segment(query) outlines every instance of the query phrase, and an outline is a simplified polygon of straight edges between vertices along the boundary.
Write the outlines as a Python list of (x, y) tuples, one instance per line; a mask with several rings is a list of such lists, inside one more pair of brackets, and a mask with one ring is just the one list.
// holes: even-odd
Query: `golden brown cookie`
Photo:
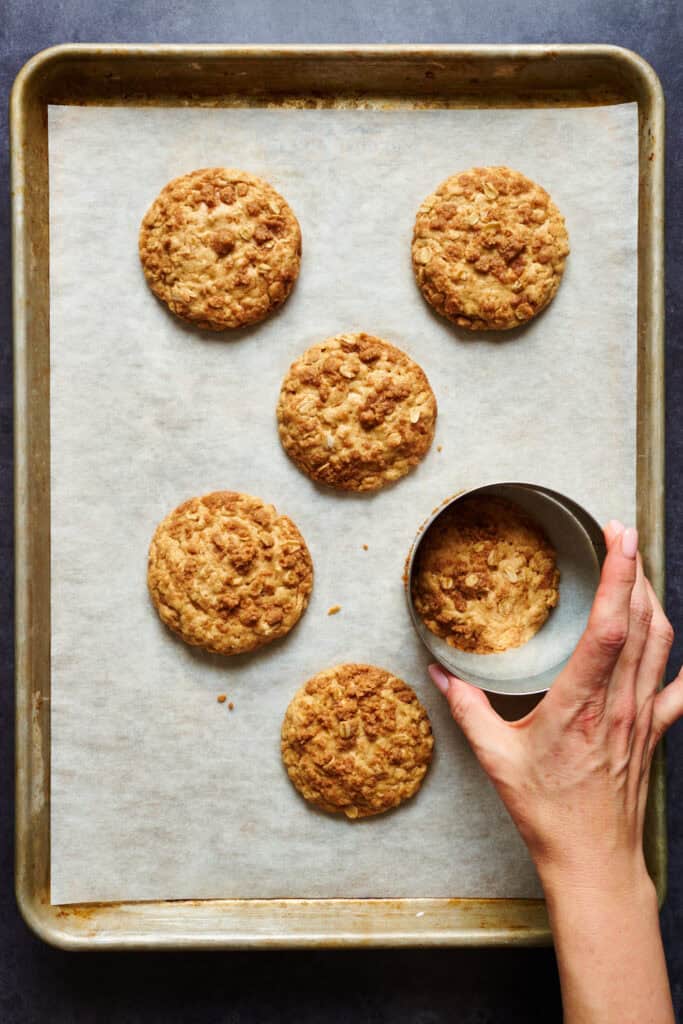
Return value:
[(186, 501), (169, 514), (156, 529), (149, 551), (148, 578), (149, 592), (163, 622), (187, 642), (218, 654), (231, 655), (251, 651), (282, 637), (292, 629), (307, 606), (313, 579), (312, 561), (304, 539), (292, 521), (256, 497), (223, 490)]
[(428, 628), (454, 648), (481, 654), (500, 652), (523, 645), (541, 628), (558, 599), (559, 573), (556, 567), (555, 552), (542, 529), (517, 505), (496, 497), (474, 496), (457, 502), (444, 511), (429, 528), (419, 548), (413, 573), (412, 592), (414, 606)]
[(202, 327), (217, 330), (241, 327), (263, 319), (285, 302), (299, 273), (301, 249), (301, 233), (297, 219), (283, 197), (266, 181), (243, 171), (225, 168), (209, 168), (195, 171), (173, 180), (165, 186), (143, 219), (139, 237), (139, 253), (146, 279), (153, 292), (177, 315)]
[(440, 313), (461, 327), (471, 330), (505, 330), (519, 326), (539, 313), (554, 297), (559, 287), (569, 249), (564, 219), (546, 191), (519, 172), (506, 167), (476, 167), (448, 178), (420, 205), (415, 222), (412, 246), (412, 259), (417, 282), (425, 298)]
[(427, 452), (433, 439), (437, 409), (436, 401), (424, 371), (402, 351), (383, 340), (363, 333), (341, 334), (314, 345), (292, 364), (282, 384), (277, 411), (280, 437), (285, 450), (297, 465), (314, 480), (334, 487), (357, 491), (374, 490), (405, 475)]
[(428, 714), (409, 685), (383, 669), (364, 664), (343, 664), (317, 674), (297, 692), (288, 707), (283, 722), (281, 738), (282, 757), (290, 779), (303, 797), (325, 811), (342, 812), (351, 819), (378, 814), (394, 807), (415, 794), (424, 778), (432, 756), (433, 740)]

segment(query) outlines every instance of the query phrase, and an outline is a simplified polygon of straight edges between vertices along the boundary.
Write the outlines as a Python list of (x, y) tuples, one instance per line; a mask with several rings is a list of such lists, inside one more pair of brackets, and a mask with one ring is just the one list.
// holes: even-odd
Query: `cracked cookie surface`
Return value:
[(283, 761), (291, 781), (305, 799), (327, 812), (341, 812), (351, 819), (375, 815), (393, 808), (416, 793), (428, 769), (433, 749), (433, 737), (427, 712), (410, 686), (384, 669), (364, 664), (343, 664), (319, 673), (307, 681), (295, 695), (287, 709), (282, 726), (281, 747)]
[(441, 314), (461, 327), (471, 330), (506, 330), (524, 324), (547, 306), (559, 288), (569, 248), (564, 219), (546, 191), (516, 170), (502, 167), (476, 167), (449, 177), (421, 204), (416, 217), (412, 245), (412, 258), (416, 280), (426, 300)]
[(300, 270), (301, 234), (297, 219), (284, 198), (267, 182), (247, 172), (228, 168), (200, 169), (168, 182), (142, 220), (139, 238), (139, 254), (149, 287), (176, 315), (206, 329), (221, 330), (240, 327), (262, 320), (286, 301)]
[(475, 496), (455, 503), (433, 522), (420, 545), (412, 583), (412, 595), (415, 608), (427, 627), (454, 648), (480, 654), (497, 653), (524, 644), (539, 630), (558, 601), (559, 572), (556, 566), (555, 551), (541, 528), (517, 505), (497, 497)]
[(313, 583), (312, 561), (304, 539), (292, 521), (261, 500), (246, 494), (224, 491), (190, 499), (171, 512), (156, 529), (148, 554), (148, 588), (162, 621), (188, 643), (220, 654), (231, 655), (252, 651), (289, 633), (307, 606)]
[(310, 347), (290, 368), (282, 384), (277, 410), (280, 438), (286, 452), (300, 468), (315, 481), (334, 487), (356, 491), (375, 490), (405, 475), (424, 457), (433, 439), (437, 410), (435, 398), (424, 371), (402, 351), (382, 339), (363, 333), (338, 334)]

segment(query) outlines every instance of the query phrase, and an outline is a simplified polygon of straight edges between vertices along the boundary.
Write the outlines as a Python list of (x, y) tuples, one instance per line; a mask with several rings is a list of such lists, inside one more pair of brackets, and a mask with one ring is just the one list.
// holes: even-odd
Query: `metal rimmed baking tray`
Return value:
[[(356, 47), (68, 46), (39, 53), (21, 71), (11, 97), (15, 332), (17, 671), (17, 898), (27, 922), (45, 940), (67, 948), (166, 948), (532, 944), (550, 941), (543, 901), (467, 899), (240, 899), (52, 906), (49, 901), (50, 741), (50, 505), (49, 276), (47, 104), (264, 105), (453, 107), (568, 106), (636, 101), (639, 109), (639, 167), (637, 516), (648, 572), (660, 596), (663, 590), (664, 502), (663, 445), (663, 208), (664, 103), (656, 74), (635, 54), (610, 46)], [(646, 841), (648, 862), (662, 899), (665, 881), (663, 760), (660, 752), (654, 765)]]

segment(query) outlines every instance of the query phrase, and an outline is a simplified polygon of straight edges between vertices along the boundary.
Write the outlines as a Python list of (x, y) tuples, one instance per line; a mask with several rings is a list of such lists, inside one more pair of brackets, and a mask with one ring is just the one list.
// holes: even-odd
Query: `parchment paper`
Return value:
[[(429, 111), (95, 108), (49, 108), (51, 250), (52, 779), (51, 880), (53, 902), (212, 897), (535, 896), (541, 891), (522, 843), (426, 676), (427, 655), (410, 626), (401, 579), (403, 562), (418, 525), (441, 499), (458, 489), (504, 479), (536, 481), (574, 497), (600, 519), (634, 520), (636, 313), (637, 122), (635, 104), (591, 109)], [(290, 638), (253, 656), (225, 660), (188, 648), (162, 626), (147, 597), (145, 578), (148, 542), (158, 521), (181, 500), (219, 488), (242, 490), (272, 501), (297, 522), (311, 549), (317, 578), (310, 608)], [(196, 167), (222, 165), (242, 167), (268, 179), (286, 196), (303, 225), (304, 253), (300, 280), (280, 315), (237, 335), (203, 334), (176, 321), (147, 289), (137, 259), (140, 218), (167, 180)], [(467, 336), (431, 313), (412, 280), (409, 245), (416, 206), (446, 175), (473, 164), (513, 165), (547, 187), (566, 217), (572, 251), (558, 296), (546, 313), (526, 328), (496, 337)], [(280, 381), (291, 361), (310, 344), (340, 330), (374, 331), (420, 360), (434, 387), (440, 410), (435, 447), (417, 471), (394, 487), (368, 498), (319, 490), (294, 468), (279, 447), (274, 412)], [(430, 711), (436, 739), (435, 761), (419, 796), (392, 814), (354, 823), (312, 811), (293, 790), (279, 761), (279, 728), (294, 690), (321, 668), (352, 659), (382, 665), (413, 684)], [(215, 700), (220, 692), (234, 702), (234, 712)]]

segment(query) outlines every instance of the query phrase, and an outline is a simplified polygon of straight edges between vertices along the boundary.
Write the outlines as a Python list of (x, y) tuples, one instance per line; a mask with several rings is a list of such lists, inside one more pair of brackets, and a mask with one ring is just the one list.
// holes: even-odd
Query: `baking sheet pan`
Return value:
[[(370, 920), (375, 923), (371, 930), (375, 936), (374, 942), (382, 943), (400, 941), (490, 941), (490, 930), (482, 926), (480, 935), (478, 939), (473, 938), (472, 934), (458, 922), (438, 934), (430, 931), (431, 926), (424, 922), (422, 918), (415, 918), (408, 927), (409, 915), (413, 918), (410, 908), (417, 902), (408, 898), (397, 902), (389, 900), (356, 901), (356, 900), (343, 901), (347, 908), (351, 909), (351, 904), (357, 904), (362, 907), (361, 915), (370, 914)], [(259, 900), (238, 900), (234, 901), (224, 900), (215, 902), (222, 907), (223, 913), (236, 913), (240, 915), (240, 920), (244, 921), (243, 914), (250, 918), (251, 914), (256, 912), (255, 907)], [(523, 906), (529, 923), (529, 931), (524, 932), (524, 937), (527, 941), (530, 935), (536, 938), (544, 937), (544, 926), (540, 926), (540, 932), (534, 930), (538, 927), (539, 915), (542, 911), (534, 901), (524, 901)], [(389, 909), (389, 905), (393, 906), (397, 905), (401, 907), (399, 914), (404, 910), (408, 917), (402, 923), (402, 938), (395, 932), (386, 933), (386, 920), (383, 915), (385, 910)], [(245, 944), (252, 940), (247, 938), (244, 927), (238, 936), (239, 929), (234, 928), (234, 917), (226, 927), (221, 937), (218, 941), (224, 944)], [(124, 926), (118, 938), (113, 938), (111, 933), (107, 934), (95, 927), (94, 931), (97, 937), (97, 941), (106, 943), (129, 942), (136, 943), (135, 930), (130, 931), (130, 925), (127, 934)], [(509, 941), (512, 933), (507, 932), (505, 926), (505, 915), (507, 911), (514, 912), (517, 905), (515, 900), (507, 900), (503, 901), (506, 905), (499, 920), (499, 928), (496, 941), (500, 941), (503, 935)], [(61, 937), (61, 941), (73, 941), (70, 937), (78, 932), (73, 923), (79, 920), (77, 908), (72, 911), (61, 910), (67, 915), (59, 921), (68, 923), (65, 926), (68, 936), (66, 940)], [(450, 907), (458, 906), (458, 913), (465, 913), (465, 905), (469, 911), (472, 903), (483, 906), (486, 901), (454, 901), (437, 900), (433, 902), (442, 907), (447, 903)], [(340, 901), (338, 900), (314, 900), (313, 903), (317, 904), (317, 908), (322, 915), (321, 921), (325, 921), (326, 912), (331, 912), (335, 907), (335, 913)], [(299, 906), (301, 901), (286, 901), (272, 900), (267, 902), (274, 919), (282, 902), (286, 902), (289, 907)], [(298, 929), (292, 928), (292, 934), (289, 939), (287, 934), (282, 934), (277, 941), (287, 944), (291, 937), (292, 942), (306, 942), (305, 936), (296, 937), (294, 933)], [(343, 938), (344, 930), (340, 926), (339, 933), (340, 938), (336, 938), (338, 934), (331, 930), (328, 941), (352, 941), (351, 937)], [(42, 707), (38, 707), (34, 697), (35, 714), (39, 725), (43, 726), (44, 713)], [(644, 360), (646, 366), (651, 369), (656, 360), (653, 356), (653, 351), (648, 351)], [(641, 381), (643, 377), (642, 371), (643, 357), (642, 332), (641, 330), (640, 358), (641, 364), (639, 370)], [(656, 539), (652, 544), (652, 533), (647, 531), (647, 543), (651, 545), (655, 553), (657, 549)], [(158, 935), (157, 939), (160, 944), (170, 940), (168, 932), (165, 936)], [(94, 911), (88, 910), (88, 917), (92, 931)], [(640, 497), (639, 493), (639, 525), (643, 528)], [(641, 159), (642, 157), (643, 125), (641, 105)], [(405, 61), (405, 67), (412, 66), (411, 61), (415, 62), (416, 58), (414, 54), (410, 60)], [(656, 374), (653, 385), (652, 378), (648, 373), (648, 381), (656, 390)], [(643, 227), (649, 223), (649, 219), (644, 223), (641, 215), (641, 242)], [(382, 56), (377, 58), (381, 64), (386, 57), (386, 50)], [(434, 54), (431, 50), (428, 60), (431, 64), (434, 59)], [(643, 290), (641, 286), (639, 297), (641, 301), (641, 313), (642, 307)], [(241, 53), (236, 59), (245, 61), (245, 54)], [(642, 212), (643, 186), (641, 181), (641, 191), (640, 195)], [(205, 901), (205, 910), (215, 901)], [(642, 415), (638, 424), (639, 433), (642, 428)], [(317, 941), (326, 941), (324, 937), (318, 934)], [(337, 53), (332, 62), (338, 61), (340, 53)], [(652, 348), (652, 335), (647, 339)], [(42, 697), (46, 692), (43, 687), (40, 691)], [(634, 98), (634, 96), (626, 94), (623, 98)], [(201, 936), (197, 935), (197, 942), (202, 942)], [(642, 393), (642, 388), (639, 388), (639, 399)], [(640, 472), (642, 477), (642, 461), (641, 459)], [(641, 251), (641, 268), (643, 261), (643, 256)], [(654, 565), (654, 572), (656, 579), (656, 565)], [(44, 800), (45, 794), (44, 790), (41, 795)], [(649, 493), (652, 502), (652, 494), (651, 489)], [(653, 573), (653, 569), (651, 565), (649, 572)], [(613, 56), (614, 60), (623, 59)], [(650, 331), (654, 325), (650, 322)], [(656, 345), (654, 345), (654, 354), (656, 354)], [(78, 941), (77, 937), (73, 939), (74, 943)], [(399, 53), (394, 54), (397, 60)], [(337, 62), (337, 73), (340, 68)], [(321, 930), (325, 933), (325, 925)], [(649, 161), (650, 166), (655, 161)], [(434, 921), (432, 909), (432, 922)], [(39, 796), (36, 792), (33, 796)], [(52, 935), (53, 940), (57, 939)], [(41, 741), (43, 736), (41, 731)], [(45, 895), (43, 890), (43, 900)], [(367, 931), (367, 926), (363, 929)], [(124, 935), (129, 936), (124, 939)], [(427, 59), (427, 53), (424, 58)], [(38, 791), (40, 787), (36, 787)], [(20, 377), (18, 383), (20, 384)]]
[[(635, 521), (637, 181), (637, 107), (635, 103), (556, 110), (360, 110), (49, 107), (50, 172), (52, 601), (51, 902), (208, 897), (537, 897), (542, 894), (525, 847), (425, 672), (429, 657), (406, 617), (401, 571), (414, 534), (425, 515), (453, 491), (492, 479), (530, 479), (570, 495), (603, 520)], [(172, 640), (150, 607), (145, 585), (146, 553), (154, 526), (172, 507), (194, 494), (223, 488), (258, 494), (294, 518), (310, 546), (317, 579), (308, 611), (287, 641), (242, 659), (213, 658)], [(278, 315), (236, 336), (193, 331), (151, 297), (138, 266), (137, 239), (141, 216), (166, 181), (187, 169), (224, 163), (246, 168), (274, 183), (301, 219), (304, 253), (297, 288)], [(414, 284), (408, 248), (417, 205), (453, 168), (499, 162), (517, 167), (545, 185), (566, 217), (572, 250), (559, 294), (545, 314), (520, 331), (464, 338), (431, 310)], [(281, 452), (273, 412), (287, 366), (311, 343), (346, 329), (377, 332), (420, 361), (441, 406), (433, 450), (411, 476), (374, 495), (341, 495), (312, 485)], [(437, 753), (420, 795), (398, 812), (354, 825), (307, 808), (288, 782), (277, 751), (283, 712), (297, 688), (315, 672), (344, 661), (375, 662), (411, 682), (430, 711)], [(231, 716), (215, 700), (221, 690), (237, 705)]]

